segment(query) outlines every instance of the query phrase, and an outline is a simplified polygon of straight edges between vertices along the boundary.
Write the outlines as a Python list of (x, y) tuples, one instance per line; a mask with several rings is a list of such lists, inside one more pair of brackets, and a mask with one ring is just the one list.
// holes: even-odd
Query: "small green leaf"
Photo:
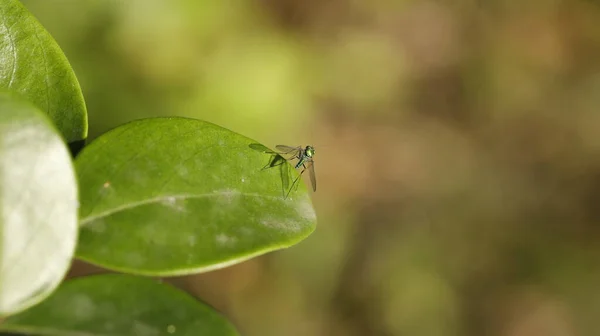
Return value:
[(46, 116), (34, 106), (3, 91), (0, 95), (0, 316), (8, 315), (27, 308), (45, 298), (60, 282), (68, 269), (74, 252), (77, 234), (77, 190), (75, 176), (69, 153), (60, 136)]
[(20, 314), (8, 318), (0, 326), (0, 330), (38, 335), (65, 336), (149, 335), (188, 335), (192, 336), (203, 335), (217, 336), (238, 334), (234, 327), (221, 315), (208, 306), (172, 286), (150, 279), (118, 274), (106, 274), (72, 279), (62, 284), (55, 293), (42, 303)]
[(262, 169), (272, 157), (249, 147), (255, 141), (210, 123), (186, 118), (156, 118), (135, 121), (117, 128), (99, 137), (82, 151), (76, 160), (81, 196), (80, 222), (81, 226), (77, 257), (92, 263), (111, 269), (138, 274), (155, 275), (174, 275), (196, 273), (224, 267), (276, 249), (288, 247), (302, 240), (314, 230), (316, 223), (315, 213), (304, 183), (285, 200), (280, 169)]
[(77, 79), (67, 59), (58, 45), (52, 37), (29, 11), (17, 0), (2, 0), (0, 4), (0, 88), (8, 89), (18, 92), (48, 114), (67, 142), (81, 141), (87, 137), (87, 114), (84, 99)]

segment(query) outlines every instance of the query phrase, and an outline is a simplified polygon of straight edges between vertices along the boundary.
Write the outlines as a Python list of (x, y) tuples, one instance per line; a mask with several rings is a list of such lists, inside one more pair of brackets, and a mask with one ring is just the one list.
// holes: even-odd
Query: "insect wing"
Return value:
[(314, 169), (314, 161), (312, 160), (310, 160), (308, 170), (309, 168), (309, 174), (311, 182), (313, 188), (313, 192), (316, 192), (316, 185), (317, 187), (316, 181), (316, 177)]
[(297, 154), (300, 150), (301, 152), (301, 147), (293, 147), (282, 145), (276, 145), (276, 148), (281, 151), (282, 154)]

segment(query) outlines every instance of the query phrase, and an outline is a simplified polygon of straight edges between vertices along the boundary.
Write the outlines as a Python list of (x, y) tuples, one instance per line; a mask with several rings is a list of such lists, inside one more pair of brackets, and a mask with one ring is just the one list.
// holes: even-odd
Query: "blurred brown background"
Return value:
[(600, 3), (590, 0), (487, 1), (299, 0), (26, 0), (27, 5), (60, 43), (79, 77), (89, 110), (91, 139), (124, 122), (142, 117), (176, 115), (208, 120), (272, 146), (313, 144), (317, 150), (315, 167), (320, 190), (313, 197), (319, 223), (316, 232), (300, 244), (217, 272), (173, 280), (228, 315), (244, 335), (303, 335), (543, 336), (600, 335), (600, 206)]

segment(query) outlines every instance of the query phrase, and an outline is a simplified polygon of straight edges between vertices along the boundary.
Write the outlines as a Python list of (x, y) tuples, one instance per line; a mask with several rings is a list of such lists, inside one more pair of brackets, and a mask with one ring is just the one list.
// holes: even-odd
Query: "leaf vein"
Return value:
[(251, 197), (260, 197), (284, 201), (279, 197), (250, 193), (237, 193), (229, 191), (224, 191), (220, 192), (217, 192), (193, 195), (194, 194), (170, 195), (165, 195), (125, 204), (99, 213), (95, 215), (91, 215), (80, 220), (80, 228), (91, 222), (100, 218), (107, 217), (113, 214), (140, 206), (156, 203), (161, 203), (165, 201), (169, 201), (175, 199), (199, 199), (213, 197), (218, 197), (228, 195), (235, 195)]

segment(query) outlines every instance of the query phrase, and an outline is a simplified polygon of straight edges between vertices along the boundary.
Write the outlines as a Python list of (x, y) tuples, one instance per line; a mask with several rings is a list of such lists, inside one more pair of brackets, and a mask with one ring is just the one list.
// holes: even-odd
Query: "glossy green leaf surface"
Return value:
[(62, 284), (55, 293), (42, 303), (20, 314), (10, 317), (0, 325), (0, 330), (24, 333), (33, 335), (76, 336), (140, 335), (149, 336), (169, 335), (196, 336), (202, 335), (221, 336), (238, 335), (237, 331), (225, 318), (210, 307), (190, 296), (186, 293), (171, 286), (151, 279), (118, 274), (106, 274), (72, 279)]
[(77, 79), (68, 61), (59, 46), (51, 36), (30, 12), (17, 0), (1, 0), (0, 5), (0, 88), (8, 89), (18, 92), (48, 114), (68, 143), (87, 138), (87, 114), (84, 99)]
[[(104, 267), (130, 273), (154, 275), (172, 275), (196, 273), (227, 266), (270, 251), (293, 245), (308, 236), (315, 228), (317, 218), (304, 183), (286, 199), (279, 167), (262, 169), (272, 157), (249, 147), (255, 141), (213, 124), (194, 119), (180, 118), (156, 118), (135, 121), (121, 126), (99, 137), (82, 151), (76, 161), (81, 197), (80, 221), (81, 226), (77, 257)], [(294, 169), (293, 178), (299, 175)]]
[(4, 92), (0, 94), (0, 316), (11, 314), (31, 306), (46, 297), (61, 281), (69, 266), (74, 252), (77, 235), (77, 189), (74, 171), (69, 152), (60, 136), (45, 114), (32, 105), (17, 98), (12, 94)]

